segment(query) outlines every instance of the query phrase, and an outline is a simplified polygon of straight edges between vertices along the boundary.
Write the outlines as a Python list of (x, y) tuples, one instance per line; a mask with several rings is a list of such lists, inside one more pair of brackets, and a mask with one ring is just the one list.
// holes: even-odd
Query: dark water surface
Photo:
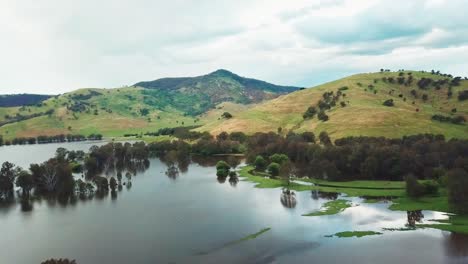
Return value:
[[(382, 228), (402, 228), (408, 221), (406, 212), (393, 212), (387, 209), (389, 203), (365, 204), (358, 198), (351, 198), (355, 206), (337, 215), (316, 217), (305, 217), (300, 215), (319, 209), (327, 200), (309, 192), (297, 193), (297, 204), (295, 208), (286, 208), (280, 201), (281, 189), (255, 189), (251, 183), (241, 181), (236, 184), (220, 183), (216, 180), (215, 167), (191, 163), (185, 173), (181, 173), (174, 179), (166, 175), (167, 166), (158, 159), (151, 159), (150, 168), (134, 177), (130, 190), (126, 186), (116, 194), (66, 205), (44, 200), (34, 202), (32, 211), (23, 212), (19, 204), (0, 207), (0, 263), (32, 264), (51, 257), (76, 259), (79, 264), (90, 263), (110, 264), (121, 263), (380, 263), (444, 263), (468, 263), (468, 237), (430, 229), (419, 229), (415, 231), (382, 231)], [(87, 143), (60, 144), (5, 147), (0, 148), (0, 162), (9, 161), (27, 168), (29, 163), (44, 161), (51, 157), (57, 147), (61, 146), (71, 150), (88, 150), (91, 144)], [(384, 235), (359, 238), (325, 238), (340, 231), (381, 231)], [(268, 226), (271, 230), (254, 239), (237, 243), (233, 243)], [(447, 216), (437, 212), (423, 211), (424, 219), (442, 219)]]

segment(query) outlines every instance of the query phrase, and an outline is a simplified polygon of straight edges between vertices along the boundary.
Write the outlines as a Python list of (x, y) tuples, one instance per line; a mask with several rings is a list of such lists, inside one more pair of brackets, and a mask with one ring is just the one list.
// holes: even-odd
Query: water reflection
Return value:
[(238, 177), (236, 176), (230, 176), (229, 178), (229, 182), (231, 186), (236, 187), (239, 181)]
[(282, 190), (282, 191), (280, 200), (283, 206), (287, 208), (293, 208), (295, 207), (297, 203), (296, 196), (295, 192), (286, 188)]
[(468, 236), (466, 235), (459, 234), (453, 233), (449, 233), (445, 235), (444, 236), (444, 243), (446, 255), (453, 257), (468, 257)]
[(179, 175), (179, 169), (174, 165), (176, 164), (170, 164), (167, 169), (165, 173), (169, 178), (175, 180)]
[(338, 198), (339, 194), (339, 193), (328, 192), (324, 192), (316, 190), (311, 190), (311, 197), (313, 200), (317, 200), (321, 198), (324, 199), (332, 200), (336, 200)]

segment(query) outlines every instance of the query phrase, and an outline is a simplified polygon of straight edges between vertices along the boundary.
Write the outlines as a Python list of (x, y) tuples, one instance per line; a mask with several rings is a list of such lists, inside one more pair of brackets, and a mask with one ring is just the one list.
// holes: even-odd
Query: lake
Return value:
[[(31, 264), (53, 257), (76, 259), (79, 264), (90, 263), (110, 264), (123, 263), (384, 263), (450, 263), (468, 263), (468, 237), (432, 229), (420, 229), (413, 231), (383, 231), (382, 228), (403, 228), (408, 221), (407, 212), (396, 212), (388, 210), (389, 203), (366, 204), (359, 198), (343, 198), (352, 200), (354, 206), (337, 215), (314, 217), (306, 217), (301, 215), (319, 209), (331, 197), (307, 191), (296, 193), (297, 203), (294, 208), (287, 208), (280, 201), (282, 189), (256, 189), (252, 183), (241, 181), (234, 185), (227, 181), (220, 183), (215, 176), (216, 170), (212, 162), (204, 162), (191, 162), (186, 172), (180, 172), (177, 177), (168, 177), (166, 164), (158, 159), (151, 159), (149, 169), (133, 177), (131, 188), (127, 185), (114, 194), (64, 205), (54, 201), (34, 201), (31, 210), (24, 211), (19, 203), (0, 206), (0, 263)], [(0, 147), (0, 162), (9, 161), (26, 168), (32, 163), (44, 161), (53, 156), (57, 146), (73, 150), (88, 150), (92, 143), (88, 142), (75, 143)], [(339, 231), (374, 230), (384, 234), (359, 238), (326, 237)], [(422, 221), (447, 218), (443, 213), (424, 211)], [(265, 228), (272, 228), (255, 239), (242, 239), (256, 233)]]

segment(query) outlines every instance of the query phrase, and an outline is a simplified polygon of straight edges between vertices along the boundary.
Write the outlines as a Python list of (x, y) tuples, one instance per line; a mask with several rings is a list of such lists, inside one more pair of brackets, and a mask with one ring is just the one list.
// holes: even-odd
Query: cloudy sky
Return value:
[(428, 70), (435, 69), (461, 76), (468, 75), (468, 20), (464, 14), (468, 7), (467, 0), (322, 0), (173, 0), (169, 1), (155, 0), (78, 0), (0, 0), (0, 93), (61, 93), (83, 87), (117, 87), (168, 76), (191, 76), (205, 74), (220, 68), (225, 68), (241, 75), (287, 85), (310, 86), (355, 73), (376, 71), (382, 68)]

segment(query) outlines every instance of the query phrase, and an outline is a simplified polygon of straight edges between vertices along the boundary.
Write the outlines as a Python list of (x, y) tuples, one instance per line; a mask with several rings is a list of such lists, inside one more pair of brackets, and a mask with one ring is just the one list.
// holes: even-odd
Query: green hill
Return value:
[[(403, 72), (383, 72), (355, 75), (308, 89), (301, 90), (257, 105), (248, 109), (233, 113), (233, 118), (226, 120), (205, 120), (205, 125), (197, 130), (204, 131), (209, 131), (214, 134), (222, 132), (242, 131), (248, 133), (271, 131), (277, 131), (280, 126), (283, 134), (292, 131), (298, 132), (311, 131), (318, 135), (322, 131), (327, 131), (332, 137), (337, 138), (345, 136), (375, 136), (398, 137), (410, 134), (425, 133), (431, 133), (442, 134), (448, 137), (468, 138), (468, 126), (462, 120), (468, 118), (468, 102), (466, 94), (468, 89), (468, 81), (445, 75), (435, 74), (424, 72), (407, 71)], [(314, 106), (319, 113), (319, 99), (325, 107), (323, 112), (329, 117), (327, 121), (319, 120), (317, 112), (312, 118), (304, 119), (303, 115), (309, 107)], [(386, 100), (392, 100), (393, 106), (384, 106)], [(325, 109), (332, 101), (336, 101), (329, 109)], [(332, 98), (327, 104), (325, 97)], [(461, 124), (454, 123), (457, 119)]]
[(129, 87), (113, 89), (82, 89), (61, 95), (55, 96), (33, 105), (26, 106), (0, 107), (0, 134), (6, 139), (18, 137), (34, 137), (40, 135), (75, 134), (88, 135), (92, 133), (100, 133), (106, 136), (121, 136), (125, 134), (142, 133), (167, 127), (190, 126), (201, 125), (199, 114), (215, 108), (217, 103), (230, 102), (235, 105), (242, 105), (278, 97), (280, 95), (300, 88), (278, 86), (261, 81), (240, 77), (223, 69), (204, 76), (181, 78), (169, 78), (148, 82), (139, 83), (134, 87)]
[(237, 103), (244, 104), (254, 103), (274, 98), (279, 95), (299, 90), (299, 87), (285, 86), (274, 85), (263, 81), (242, 77), (226, 70), (218, 70), (209, 74), (196, 77), (166, 78), (145, 82), (139, 82), (133, 86), (147, 88), (144, 92), (146, 95), (159, 99), (156, 103), (162, 106), (170, 105), (183, 112), (189, 115), (196, 115), (201, 114), (212, 108), (219, 103), (230, 101)]

